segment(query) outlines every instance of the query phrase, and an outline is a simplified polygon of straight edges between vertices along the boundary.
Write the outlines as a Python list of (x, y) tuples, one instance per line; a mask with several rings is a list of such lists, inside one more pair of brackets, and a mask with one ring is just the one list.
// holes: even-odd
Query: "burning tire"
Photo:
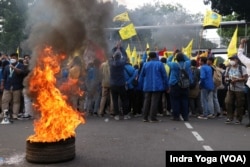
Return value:
[(57, 142), (53, 142), (51, 143), (47, 142), (41, 143), (43, 142), (33, 142), (27, 141), (26, 144), (26, 159), (28, 162), (35, 163), (44, 163), (42, 164), (50, 163), (54, 163), (63, 162), (67, 161), (72, 160), (75, 158), (75, 138), (73, 137), (65, 140), (61, 140)]

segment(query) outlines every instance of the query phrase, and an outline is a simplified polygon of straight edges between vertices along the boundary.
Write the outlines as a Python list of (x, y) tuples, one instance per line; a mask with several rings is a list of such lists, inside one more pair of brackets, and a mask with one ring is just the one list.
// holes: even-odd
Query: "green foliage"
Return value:
[[(237, 26), (237, 25), (234, 26), (226, 28), (222, 28), (222, 29), (219, 28), (217, 32), (221, 38), (222, 39), (221, 43), (226, 46), (228, 46), (230, 42), (234, 32)], [(239, 36), (238, 43), (240, 39), (241, 38), (246, 36), (248, 36), (246, 35), (250, 33), (250, 29), (248, 27), (246, 30), (245, 25), (241, 25), (241, 27), (239, 24), (238, 31), (238, 38)], [(233, 21), (237, 20), (238, 16), (238, 14), (231, 14), (233, 15), (228, 15), (223, 17), (222, 20), (223, 21)]]
[(250, 9), (249, 0), (209, 0), (211, 3), (212, 4), (211, 7), (213, 10), (224, 16), (228, 15), (232, 15), (233, 13), (237, 13), (237, 20), (241, 20), (243, 19), (249, 21), (250, 19)]
[(24, 11), (27, 11), (28, 4), (26, 0), (1, 0), (0, 3), (0, 15), (3, 19), (4, 17), (3, 27), (3, 31), (0, 35), (0, 51), (4, 52), (9, 54), (13, 52), (16, 52), (17, 48), (23, 40), (24, 36), (23, 29), (24, 31), (26, 16), (26, 12)]

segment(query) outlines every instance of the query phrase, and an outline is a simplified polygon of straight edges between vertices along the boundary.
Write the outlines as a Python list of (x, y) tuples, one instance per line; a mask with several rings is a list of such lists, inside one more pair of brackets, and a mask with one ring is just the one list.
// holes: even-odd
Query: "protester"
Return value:
[[(112, 50), (112, 56), (109, 57), (110, 77), (110, 85), (112, 97), (114, 108), (114, 115), (115, 113), (114, 119), (116, 120), (120, 120), (120, 116), (127, 116), (128, 112), (129, 114), (128, 108), (128, 104), (126, 94), (126, 90), (125, 88), (126, 82), (124, 74), (124, 67), (126, 63), (128, 58), (126, 52), (122, 46), (121, 48), (121, 43), (119, 42), (116, 47), (115, 46)], [(119, 99), (120, 99), (122, 104), (121, 105), (122, 110), (120, 110), (119, 103)]]
[(246, 71), (248, 75), (246, 85), (248, 89), (247, 94), (247, 99), (248, 109), (247, 107), (248, 113), (249, 122), (246, 126), (246, 127), (250, 127), (250, 89), (249, 91), (250, 85), (250, 59), (244, 55), (244, 48), (247, 41), (246, 39), (241, 39), (238, 51), (238, 55), (237, 53), (239, 59), (246, 67)]
[(235, 123), (236, 124), (241, 124), (242, 120), (242, 117), (244, 113), (245, 95), (245, 82), (247, 78), (247, 74), (246, 69), (245, 67), (239, 64), (239, 60), (237, 55), (236, 55), (229, 58), (230, 60), (230, 65), (226, 70), (225, 76), (225, 80), (228, 82), (229, 86), (227, 93), (227, 95), (225, 101), (227, 113), (227, 119), (225, 123), (230, 123), (233, 121), (234, 117), (235, 110), (237, 111), (236, 114), (237, 119)]
[(31, 58), (30, 55), (24, 55), (23, 65), (24, 65), (23, 75), (24, 79), (23, 83), (24, 87), (22, 92), (24, 103), (24, 111), (23, 115), (20, 116), (21, 119), (29, 119), (33, 117), (34, 116), (33, 114), (32, 101), (30, 97), (29, 98), (27, 90), (28, 84), (26, 79), (25, 79), (26, 77), (29, 73), (30, 72), (29, 67), (29, 63)]
[(200, 70), (201, 69), (197, 68), (197, 61), (195, 60), (191, 60), (191, 69), (194, 82), (192, 87), (189, 88), (189, 108), (192, 115), (196, 117), (202, 114), (201, 102), (200, 93), (199, 83), (200, 81)]
[[(212, 114), (208, 115), (209, 118), (215, 118), (215, 117), (220, 115), (221, 113), (220, 107), (217, 95), (218, 95), (218, 89), (219, 85), (218, 87), (215, 83), (215, 79), (214, 82), (214, 88), (212, 92), (212, 96), (214, 98), (212, 98), (213, 100), (211, 104), (212, 104), (210, 113)], [(211, 56), (207, 58), (207, 64), (212, 68), (213, 72), (213, 77), (217, 72), (220, 73), (221, 73), (221, 75), (219, 75), (220, 80), (222, 81), (222, 76), (222, 72), (218, 70), (219, 71), (215, 71), (218, 69), (214, 64), (214, 59), (215, 61), (214, 57), (211, 57)], [(221, 82), (220, 86), (222, 85), (222, 82)]]
[(10, 110), (9, 106), (12, 101), (12, 119), (17, 119), (20, 108), (21, 100), (20, 102), (23, 86), (22, 81), (23, 83), (23, 72), (24, 68), (23, 64), (19, 63), (18, 60), (18, 54), (16, 53), (12, 53), (10, 56), (10, 64), (5, 67), (2, 80), (1, 83), (1, 90), (3, 90), (2, 103), (2, 111), (7, 110), (11, 111)]
[(213, 100), (213, 95), (212, 91), (214, 90), (214, 86), (212, 69), (207, 63), (207, 58), (205, 57), (201, 57), (200, 60), (200, 66), (201, 64), (200, 71), (200, 81), (201, 97), (201, 101), (203, 113), (203, 114), (197, 117), (200, 119), (208, 119), (208, 116), (212, 114), (211, 111), (213, 110), (212, 106)]
[(104, 62), (103, 62), (100, 67), (100, 74), (102, 79), (101, 82), (102, 90), (101, 94), (101, 98), (100, 105), (98, 113), (99, 116), (102, 117), (104, 116), (105, 107), (108, 106), (109, 110), (109, 113), (107, 114), (113, 115), (114, 113), (113, 101), (112, 98), (110, 88), (110, 71), (109, 67), (108, 60)]
[[(168, 81), (167, 74), (165, 70), (164, 66), (159, 60), (156, 53), (155, 52), (151, 52), (149, 53), (150, 61), (144, 64), (139, 78), (139, 82), (143, 83), (144, 100), (143, 107), (143, 121), (146, 122), (150, 121), (151, 122), (157, 122), (161, 121), (157, 119), (157, 112), (158, 108), (159, 100), (161, 100), (161, 95), (162, 91), (167, 91), (169, 87), (168, 85)], [(150, 117), (150, 120), (147, 118)]]
[[(125, 65), (124, 68), (124, 72), (126, 83), (126, 89), (128, 105), (128, 111), (129, 113), (133, 110), (134, 106), (134, 96), (135, 98), (134, 91), (134, 84), (133, 86), (132, 82), (135, 77), (135, 70), (133, 66), (129, 62), (129, 60), (128, 60)], [(123, 118), (126, 119), (130, 119), (130, 115), (128, 114)]]
[(170, 57), (168, 61), (168, 65), (170, 66), (170, 76), (169, 80), (170, 90), (170, 97), (172, 110), (173, 120), (175, 121), (179, 121), (180, 119), (180, 115), (181, 115), (184, 121), (189, 121), (189, 107), (188, 102), (189, 96), (188, 98), (189, 92), (189, 88), (183, 88), (178, 84), (180, 80), (180, 72), (181, 68), (185, 70), (187, 74), (190, 81), (190, 82), (194, 82), (192, 80), (191, 66), (190, 61), (182, 52), (178, 52), (176, 56), (175, 55), (176, 62), (171, 61), (174, 57), (175, 56)]

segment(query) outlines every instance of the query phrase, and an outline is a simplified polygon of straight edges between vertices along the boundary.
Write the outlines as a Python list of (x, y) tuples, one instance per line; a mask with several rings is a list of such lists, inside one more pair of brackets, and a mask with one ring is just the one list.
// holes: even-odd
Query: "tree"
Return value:
[(26, 0), (0, 0), (0, 16), (4, 19), (3, 26), (3, 31), (0, 35), (0, 51), (2, 51), (8, 54), (13, 53), (11, 52), (16, 52), (17, 48), (23, 40), (24, 39), (24, 35), (23, 31), (25, 26), (26, 17), (26, 13), (28, 5), (28, 1)]
[(240, 20), (245, 20), (249, 21), (250, 19), (250, 11), (249, 0), (204, 0), (204, 4), (209, 5), (207, 4), (211, 3), (211, 9), (215, 11), (224, 16), (234, 14), (232, 13), (236, 13), (238, 14), (237, 19)]
[[(226, 45), (224, 46), (228, 46), (231, 40), (233, 34), (237, 26), (237, 25), (232, 26), (227, 28), (221, 28), (217, 30), (217, 31), (221, 38), (222, 39), (221, 44)], [(245, 37), (246, 33), (249, 34), (250, 32), (250, 28), (246, 29), (245, 25), (242, 26), (238, 25), (238, 35), (239, 38)], [(223, 21), (232, 21), (237, 20), (238, 16), (237, 14), (232, 14), (234, 15), (228, 15), (223, 17), (222, 20)]]

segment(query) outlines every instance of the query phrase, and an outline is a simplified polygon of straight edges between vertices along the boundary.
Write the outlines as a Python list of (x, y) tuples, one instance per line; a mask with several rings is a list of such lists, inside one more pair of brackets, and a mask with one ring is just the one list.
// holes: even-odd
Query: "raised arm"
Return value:
[(246, 57), (243, 52), (244, 52), (244, 48), (247, 40), (245, 39), (241, 39), (239, 46), (238, 52), (237, 56), (238, 54), (238, 57), (242, 63), (246, 66), (249, 66), (250, 64), (250, 58)]

